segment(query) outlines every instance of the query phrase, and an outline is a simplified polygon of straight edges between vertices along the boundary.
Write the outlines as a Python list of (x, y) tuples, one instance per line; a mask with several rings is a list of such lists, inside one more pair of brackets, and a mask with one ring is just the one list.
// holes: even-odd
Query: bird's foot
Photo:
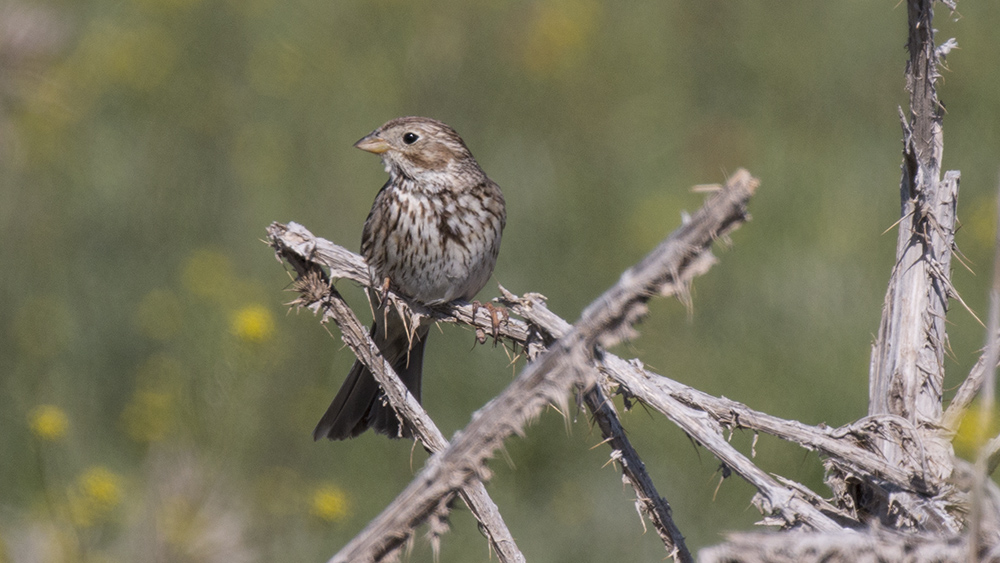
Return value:
[[(480, 308), (485, 308), (489, 313), (491, 321), (492, 335), (495, 347), (499, 341), (499, 328), (501, 322), (507, 323), (509, 320), (509, 312), (505, 307), (495, 305), (490, 302), (484, 304), (478, 301), (472, 301), (472, 315), (474, 320)], [(484, 344), (486, 340), (486, 334), (481, 329), (477, 329), (477, 339), (480, 344)]]
[(386, 276), (382, 285), (378, 290), (379, 301), (378, 306), (380, 309), (385, 304), (387, 299), (390, 286), (390, 278)]

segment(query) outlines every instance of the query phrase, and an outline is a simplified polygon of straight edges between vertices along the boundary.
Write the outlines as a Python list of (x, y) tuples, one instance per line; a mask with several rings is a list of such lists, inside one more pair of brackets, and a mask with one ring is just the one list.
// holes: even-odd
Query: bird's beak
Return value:
[(388, 151), (390, 147), (386, 141), (373, 133), (363, 138), (354, 144), (355, 147), (365, 151), (377, 154), (382, 154)]

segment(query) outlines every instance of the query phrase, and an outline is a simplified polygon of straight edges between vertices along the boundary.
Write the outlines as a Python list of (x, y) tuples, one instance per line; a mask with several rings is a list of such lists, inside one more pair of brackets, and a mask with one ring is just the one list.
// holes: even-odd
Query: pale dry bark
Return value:
[[(307, 232), (283, 230), (275, 224), (269, 231), (271, 242), (279, 256), (290, 263), (297, 272), (296, 289), (301, 295), (291, 304), (309, 309), (321, 315), (321, 323), (332, 319), (341, 330), (342, 339), (369, 369), (385, 391), (390, 402), (400, 415), (407, 419), (417, 438), (432, 452), (440, 452), (447, 446), (447, 440), (381, 355), (369, 334), (317, 264), (306, 259), (286, 246), (282, 235), (288, 236), (293, 244), (302, 237), (308, 237)], [(501, 514), (480, 480), (472, 479), (458, 492), (478, 521), (501, 562), (521, 563), (525, 561), (503, 520)], [(330, 249), (334, 255), (351, 258), (334, 263), (344, 264), (349, 271), (344, 274), (350, 277), (367, 275), (357, 262), (358, 257), (339, 247)], [(431, 530), (435, 538), (440, 534), (437, 530)], [(391, 552), (401, 543), (392, 546)]]
[(731, 535), (725, 544), (705, 549), (699, 553), (699, 562), (704, 563), (863, 563), (914, 563), (926, 561), (946, 562), (961, 561), (967, 549), (967, 541), (958, 535), (946, 541), (938, 541), (914, 534), (903, 534), (882, 529), (869, 534), (815, 533), (752, 533)]
[(612, 449), (612, 459), (621, 464), (623, 481), (630, 485), (636, 494), (636, 507), (641, 517), (644, 515), (649, 518), (655, 530), (667, 548), (674, 548), (670, 555), (681, 563), (693, 561), (691, 555), (686, 546), (683, 535), (673, 520), (671, 509), (666, 499), (659, 495), (639, 455), (628, 438), (619, 418), (613, 402), (603, 388), (606, 383), (600, 382), (583, 396), (587, 406), (601, 430), (606, 442)]
[(758, 184), (746, 171), (738, 171), (721, 191), (710, 199), (700, 211), (640, 263), (624, 273), (619, 281), (585, 310), (577, 323), (526, 367), (510, 386), (476, 413), (469, 424), (457, 435), (443, 452), (432, 457), (410, 485), (378, 517), (331, 559), (331, 563), (377, 560), (385, 553), (386, 543), (408, 533), (429, 515), (441, 511), (452, 494), (470, 479), (486, 475), (485, 463), (510, 435), (523, 432), (527, 423), (538, 415), (549, 402), (565, 405), (568, 392), (574, 388), (588, 389), (596, 381), (596, 372), (592, 367), (598, 344), (611, 345), (630, 334), (634, 322), (643, 312), (649, 298), (674, 283), (678, 275), (707, 251), (714, 240), (746, 220), (745, 206)]
[[(871, 357), (869, 419), (897, 429), (878, 438), (874, 451), (911, 478), (911, 486), (902, 486), (897, 478), (879, 481), (843, 466), (835, 455), (828, 458), (828, 482), (836, 494), (835, 502), (875, 525), (858, 534), (739, 534), (725, 544), (700, 553), (706, 561), (1000, 561), (1000, 489), (986, 477), (1000, 462), (1000, 436), (982, 446), (975, 467), (952, 456), (951, 441), (981, 388), (986, 395), (973, 422), (987, 425), (993, 414), (992, 384), (1000, 350), (1000, 230), (998, 235), (986, 350), (945, 411), (943, 407), (944, 358), (947, 342), (945, 318), (949, 298), (959, 299), (950, 279), (959, 179), (958, 171), (941, 172), (943, 149), (942, 119), (944, 112), (934, 87), (941, 58), (958, 45), (953, 39), (934, 46), (933, 0), (907, 0), (909, 60), (905, 71), (910, 100), (909, 117), (902, 115), (904, 144), (901, 186), (901, 207), (896, 260), (890, 280), (881, 324)], [(954, 1), (945, 2), (954, 11)], [(962, 432), (977, 433), (974, 427)]]
[[(711, 261), (710, 244), (746, 220), (745, 205), (758, 184), (746, 171), (739, 171), (704, 207), (637, 266), (624, 273), (621, 280), (585, 311), (581, 320), (559, 339), (545, 345), (538, 330), (512, 320), (494, 327), (481, 307), (448, 305), (431, 311), (410, 304), (416, 312), (437, 318), (476, 323), (483, 330), (497, 330), (497, 336), (511, 337), (538, 356), (508, 388), (473, 416), (473, 420), (441, 454), (433, 456), (412, 485), (363, 532), (343, 549), (332, 561), (374, 561), (392, 555), (417, 524), (446, 512), (447, 500), (470, 480), (488, 476), (484, 463), (505, 438), (522, 429), (548, 402), (565, 403), (568, 390), (591, 388), (599, 373), (595, 365), (595, 355), (600, 356), (600, 345), (610, 345), (631, 333), (631, 324), (645, 312), (645, 302), (654, 294), (670, 294), (683, 289), (691, 276), (703, 272)], [(327, 263), (332, 277), (344, 277), (365, 285), (369, 282), (363, 260), (341, 248), (313, 237), (301, 226), (273, 224), (268, 232), (279, 257), (293, 262)], [(642, 504), (671, 554), (681, 561), (691, 560), (679, 531), (670, 519), (669, 508), (656, 492), (637, 455), (626, 446), (614, 411), (595, 405), (619, 447), (615, 454), (630, 461), (626, 477), (632, 481)], [(298, 286), (306, 303), (319, 303), (325, 299), (321, 284), (309, 283)], [(363, 360), (378, 365), (380, 358), (364, 358), (372, 350), (355, 345)], [(400, 415), (410, 416), (403, 401)]]
[[(909, 30), (906, 86), (911, 95), (908, 119), (901, 114), (904, 146), (901, 185), (901, 219), (898, 225), (896, 262), (890, 279), (878, 337), (873, 347), (870, 375), (869, 415), (893, 415), (905, 419), (915, 427), (923, 451), (918, 454), (903, 451), (903, 445), (889, 440), (879, 441), (880, 448), (889, 463), (911, 464), (915, 457), (932, 486), (940, 486), (950, 474), (952, 453), (949, 440), (940, 431), (944, 374), (944, 358), (947, 341), (945, 322), (949, 297), (955, 293), (949, 279), (959, 181), (958, 172), (951, 172), (941, 179), (943, 148), (942, 120), (944, 109), (937, 97), (935, 82), (938, 75), (939, 55), (934, 43), (933, 0), (910, 0), (907, 4)], [(948, 525), (955, 532), (961, 526), (957, 520)], [(884, 513), (885, 508), (871, 507), (872, 511)]]

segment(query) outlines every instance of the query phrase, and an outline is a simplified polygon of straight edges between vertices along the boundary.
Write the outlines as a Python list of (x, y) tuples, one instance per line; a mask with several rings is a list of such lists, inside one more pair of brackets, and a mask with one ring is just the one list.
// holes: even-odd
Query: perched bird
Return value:
[[(430, 118), (404, 117), (392, 120), (360, 140), (353, 146), (379, 155), (390, 177), (377, 195), (362, 231), (361, 252), (368, 262), (374, 287), (388, 284), (393, 291), (427, 305), (472, 299), (492, 276), (506, 219), (505, 202), (499, 186), (486, 176), (458, 134), (450, 126)], [(314, 431), (314, 439), (326, 438), (341, 440), (357, 436), (369, 428), (392, 437), (411, 437), (411, 429), (403, 427), (371, 372), (356, 360), (341, 388)], [(422, 360), (429, 329), (427, 325), (418, 326), (411, 340), (401, 317), (394, 311), (376, 311), (370, 334), (380, 351), (418, 401), (421, 397)]]

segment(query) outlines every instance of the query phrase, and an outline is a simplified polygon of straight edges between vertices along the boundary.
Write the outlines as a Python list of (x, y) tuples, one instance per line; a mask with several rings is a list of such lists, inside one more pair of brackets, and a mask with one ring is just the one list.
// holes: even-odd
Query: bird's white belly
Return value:
[[(463, 195), (443, 209), (445, 219), (438, 224), (421, 221), (407, 220), (413, 213), (430, 213), (430, 206), (436, 204), (422, 196), (407, 194), (402, 199), (404, 206), (394, 229), (386, 233), (386, 258), (383, 271), (401, 293), (427, 304), (445, 303), (458, 299), (470, 300), (486, 284), (492, 272), (498, 253), (502, 226), (483, 206), (479, 200), (471, 196)], [(488, 227), (475, 229), (471, 225), (480, 222)]]

